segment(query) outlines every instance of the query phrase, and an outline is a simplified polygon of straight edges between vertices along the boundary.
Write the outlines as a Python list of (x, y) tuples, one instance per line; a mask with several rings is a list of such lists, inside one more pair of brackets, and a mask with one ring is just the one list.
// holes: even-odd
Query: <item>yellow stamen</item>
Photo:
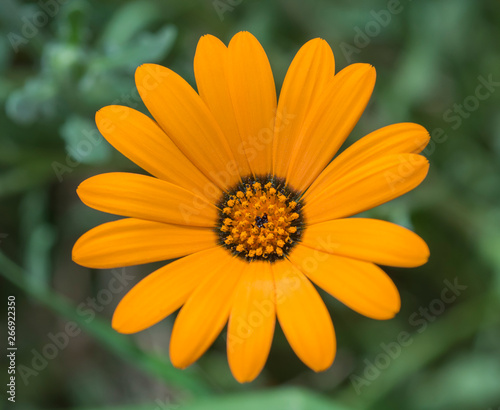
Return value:
[(300, 213), (294, 210), (300, 209), (298, 201), (290, 199), (296, 197), (292, 192), (281, 187), (279, 181), (276, 186), (271, 182), (264, 183), (253, 181), (243, 185), (241, 189), (233, 191), (226, 202), (219, 205), (223, 221), (220, 227), (221, 242), (234, 252), (245, 258), (258, 258), (273, 261), (277, 258), (282, 258), (299, 238), (294, 235), (298, 231), (297, 227), (302, 223)]

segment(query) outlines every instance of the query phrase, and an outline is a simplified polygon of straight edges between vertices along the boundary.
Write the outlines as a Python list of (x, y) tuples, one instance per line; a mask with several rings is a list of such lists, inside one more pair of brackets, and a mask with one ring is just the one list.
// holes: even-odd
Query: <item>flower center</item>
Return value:
[(220, 244), (228, 249), (234, 254), (247, 260), (266, 260), (273, 261), (284, 258), (300, 239), (302, 235), (304, 220), (302, 213), (302, 203), (297, 192), (293, 191), (286, 187), (284, 181), (269, 177), (264, 178), (247, 178), (223, 197), (219, 204), (219, 224), (217, 228)]

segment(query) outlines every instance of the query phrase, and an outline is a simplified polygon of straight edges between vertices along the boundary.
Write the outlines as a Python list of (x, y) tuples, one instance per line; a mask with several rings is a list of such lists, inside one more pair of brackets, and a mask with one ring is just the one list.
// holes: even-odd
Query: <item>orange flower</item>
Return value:
[(211, 345), (228, 321), (228, 361), (235, 378), (241, 382), (251, 381), (260, 373), (268, 356), (277, 317), (285, 335), (298, 357), (315, 372), (327, 369), (335, 359), (336, 343), (331, 317), (311, 281), (360, 314), (376, 319), (390, 319), (400, 310), (400, 298), (394, 283), (377, 265), (415, 267), (425, 263), (430, 253), (424, 241), (411, 231), (385, 221), (348, 217), (384, 203), (414, 189), (426, 176), (429, 162), (418, 154), (430, 140), (425, 128), (411, 123), (392, 124), (357, 141), (330, 162), (359, 119), (371, 95), (375, 82), (375, 68), (366, 64), (353, 64), (335, 74), (333, 53), (325, 40), (313, 39), (300, 49), (290, 66), (277, 103), (275, 86), (269, 62), (259, 42), (249, 32), (236, 33), (228, 47), (211, 35), (200, 38), (193, 66), (199, 93), (170, 69), (148, 63), (135, 71), (138, 91), (155, 120), (124, 106), (107, 106), (98, 112), (95, 119), (102, 134), (118, 150), (153, 176), (113, 172), (92, 177), (80, 184), (77, 193), (85, 204), (97, 210), (128, 217), (93, 228), (79, 239), (73, 249), (73, 261), (92, 268), (110, 268), (180, 258), (142, 279), (120, 302), (113, 316), (112, 327), (122, 333), (134, 333), (152, 326), (180, 308), (171, 336), (170, 353), (172, 364), (183, 369), (198, 359)]

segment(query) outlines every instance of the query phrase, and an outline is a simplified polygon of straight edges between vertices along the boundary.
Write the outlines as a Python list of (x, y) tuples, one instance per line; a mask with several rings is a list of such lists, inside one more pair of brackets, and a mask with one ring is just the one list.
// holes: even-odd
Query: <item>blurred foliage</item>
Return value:
[[(496, 0), (391, 1), (263, 0), (154, 1), (41, 0), (37, 2), (2, 0), (0, 4), (0, 161), (0, 266), (3, 300), (12, 293), (17, 297), (17, 364), (33, 368), (35, 357), (71, 322), (81, 331), (25, 383), (18, 374), (17, 397), (20, 408), (27, 409), (241, 409), (379, 409), (440, 410), (497, 409), (500, 405), (500, 120), (498, 114), (500, 98), (500, 3)], [(100, 107), (117, 103), (145, 111), (134, 86), (134, 70), (139, 64), (157, 62), (171, 67), (194, 85), (192, 63), (198, 37), (209, 32), (226, 42), (239, 30), (248, 30), (257, 36), (268, 52), (279, 89), (294, 52), (311, 37), (324, 37), (333, 47), (339, 69), (353, 62), (369, 62), (377, 68), (378, 80), (372, 100), (347, 144), (377, 128), (395, 122), (412, 121), (425, 125), (433, 139), (425, 153), (431, 162), (431, 172), (425, 183), (415, 191), (367, 214), (411, 227), (426, 239), (432, 251), (429, 264), (413, 270), (386, 269), (402, 292), (402, 309), (395, 319), (381, 323), (359, 316), (324, 294), (333, 316), (338, 338), (338, 354), (332, 369), (316, 375), (298, 361), (278, 328), (268, 364), (259, 378), (249, 385), (240, 385), (229, 375), (223, 334), (211, 350), (186, 372), (175, 369), (168, 363), (168, 343), (172, 318), (134, 336), (120, 336), (110, 329), (110, 317), (122, 294), (97, 307), (91, 320), (82, 312), (118, 272), (88, 270), (71, 262), (71, 247), (81, 233), (111, 218), (84, 207), (76, 197), (75, 188), (85, 177), (109, 170), (136, 170), (135, 166), (111, 148), (98, 133), (92, 117)], [(437, 302), (449, 282), (466, 287), (440, 311)], [(123, 288), (128, 289), (155, 266), (126, 268), (133, 279)], [(393, 347), (405, 331), (412, 343)], [(388, 365), (373, 367), (387, 355)], [(478, 95), (477, 87), (489, 82)]]

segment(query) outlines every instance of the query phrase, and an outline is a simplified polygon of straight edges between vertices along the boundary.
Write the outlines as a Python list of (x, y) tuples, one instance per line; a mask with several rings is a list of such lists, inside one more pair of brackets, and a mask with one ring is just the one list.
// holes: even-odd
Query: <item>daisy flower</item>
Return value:
[(72, 260), (87, 267), (104, 269), (177, 259), (144, 278), (125, 295), (114, 312), (112, 327), (123, 334), (135, 333), (152, 326), (180, 308), (173, 327), (170, 343), (170, 357), (174, 367), (185, 368), (197, 360), (211, 345), (227, 323), (227, 350), (229, 366), (237, 381), (250, 382), (261, 372), (269, 353), (277, 320), (296, 355), (314, 371), (323, 371), (333, 364), (336, 348), (334, 329), (329, 313), (314, 284), (355, 311), (372, 319), (390, 319), (400, 310), (400, 296), (393, 282), (377, 265), (413, 267), (426, 263), (430, 252), (424, 241), (411, 231), (386, 221), (350, 217), (402, 195), (419, 185), (428, 173), (428, 161), (419, 154), (430, 139), (424, 127), (411, 123), (398, 123), (372, 132), (335, 156), (367, 106), (375, 83), (375, 69), (369, 64), (352, 64), (335, 74), (334, 57), (329, 45), (322, 39), (311, 40), (297, 52), (286, 75), (278, 102), (270, 64), (260, 43), (247, 31), (236, 34), (227, 46), (211, 35), (200, 38), (193, 63), (198, 92), (172, 70), (148, 63), (136, 69), (136, 87), (152, 118), (125, 106), (106, 106), (95, 115), (98, 129), (111, 145), (151, 175), (118, 172), (96, 175), (82, 182), (76, 191), (83, 202), (92, 208), (127, 218), (103, 224), (85, 233), (74, 245)]

